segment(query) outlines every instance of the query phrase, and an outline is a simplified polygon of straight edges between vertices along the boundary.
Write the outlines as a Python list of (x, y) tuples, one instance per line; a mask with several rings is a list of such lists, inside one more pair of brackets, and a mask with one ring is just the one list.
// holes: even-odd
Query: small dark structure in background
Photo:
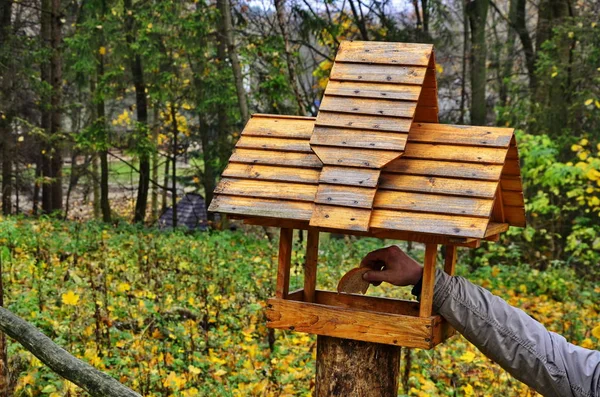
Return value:
[[(187, 193), (177, 202), (177, 227), (185, 227), (191, 231), (205, 231), (208, 227), (206, 207), (204, 198), (200, 195), (195, 193)], [(158, 221), (158, 225), (160, 229), (164, 229), (173, 228), (173, 208), (169, 207), (160, 217)]]

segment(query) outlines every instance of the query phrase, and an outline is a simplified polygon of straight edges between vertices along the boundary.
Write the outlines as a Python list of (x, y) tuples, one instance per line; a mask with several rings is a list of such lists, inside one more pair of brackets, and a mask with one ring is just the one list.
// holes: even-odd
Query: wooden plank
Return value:
[(354, 168), (331, 166), (325, 165), (323, 168), (319, 177), (319, 183), (326, 183), (353, 186), (376, 187), (379, 179), (380, 172), (379, 170), (363, 168)]
[(263, 150), (274, 150), (292, 152), (298, 152), (311, 153), (312, 151), (310, 147), (309, 140), (305, 139), (288, 139), (265, 137), (247, 136), (243, 135), (236, 144), (236, 148), (258, 149)]
[(504, 208), (505, 219), (511, 226), (524, 227), (526, 226), (526, 222), (525, 209), (521, 206), (509, 206), (505, 205)]
[(342, 41), (338, 49), (335, 60), (337, 62), (345, 62), (368, 63), (398, 65), (428, 66), (433, 50), (433, 45), (429, 44), (380, 42), (368, 41)]
[(369, 221), (371, 214), (371, 210), (365, 209), (343, 207), (328, 205), (316, 204), (310, 222), (310, 226), (344, 230), (361, 231), (366, 232), (369, 228)]
[(312, 129), (314, 125), (314, 118), (302, 117), (289, 117), (269, 115), (260, 116), (254, 115), (246, 125), (242, 132), (242, 136), (246, 135), (251, 136), (262, 136), (286, 138), (309, 139), (312, 133)]
[(291, 263), (291, 255), (293, 244), (293, 229), (283, 228), (280, 231), (277, 280), (276, 289), (276, 297), (280, 299), (284, 299), (288, 297), (289, 289), (289, 283)]
[(269, 299), (266, 313), (268, 327), (350, 339), (409, 347), (428, 349), (432, 347), (432, 336), (433, 323), (436, 317), (424, 318), (383, 313), (377, 313), (361, 310), (279, 299)]
[(229, 161), (234, 162), (249, 164), (274, 165), (297, 167), (317, 168), (320, 169), (323, 165), (317, 156), (311, 153), (281, 152), (263, 150), (247, 149), (240, 149), (235, 150)]
[(423, 67), (397, 66), (393, 65), (369, 65), (345, 63), (335, 62), (330, 73), (330, 80), (346, 81), (367, 82), (371, 83), (376, 82), (385, 83), (408, 84), (421, 85), (424, 81), (427, 69)]
[(504, 210), (504, 206), (502, 196), (502, 191), (501, 186), (498, 186), (494, 201), (492, 212), (492, 220), (498, 222), (505, 222)]
[(517, 161), (519, 160), (518, 150), (516, 146), (513, 146), (511, 145), (508, 151), (507, 158), (508, 159), (514, 160)]
[(222, 175), (224, 178), (228, 177), (263, 180), (273, 181), (294, 182), (313, 184), (317, 184), (319, 179), (320, 173), (318, 169), (291, 167), (284, 167), (260, 165), (236, 163), (229, 163)]
[(465, 215), (489, 218), (494, 200), (441, 195), (394, 191), (379, 190), (376, 195), (373, 206), (375, 208), (382, 209), (405, 210), (410, 211), (448, 214)]
[(453, 245), (446, 245), (445, 248), (444, 266), (444, 270), (447, 274), (451, 275), (455, 274), (456, 263), (457, 259), (457, 247)]
[[(411, 118), (415, 115), (416, 102), (390, 100), (382, 99), (358, 98), (353, 98), (325, 95), (321, 104), (319, 110), (341, 113), (361, 114), (372, 115)], [(344, 118), (344, 115), (339, 116)]]
[(316, 203), (325, 204), (347, 207), (371, 209), (373, 205), (373, 200), (377, 189), (364, 187), (354, 187), (325, 184), (319, 184), (314, 202)]
[(518, 191), (502, 191), (502, 200), (505, 206), (524, 206), (524, 202), (523, 193)]
[(309, 302), (315, 302), (315, 296), (317, 277), (318, 251), (319, 249), (319, 232), (314, 229), (309, 229), (307, 235), (307, 244), (304, 269), (304, 289), (303, 300)]
[(410, 232), (427, 233), (450, 236), (478, 238), (483, 238), (488, 223), (488, 219), (462, 216), (421, 213), (400, 211), (385, 210), (375, 209), (372, 214), (370, 224), (371, 227), (381, 229), (391, 229)]
[(488, 165), (482, 164), (427, 160), (421, 159), (409, 159), (402, 157), (393, 161), (384, 168), (384, 172), (398, 173), (438, 177), (454, 177), (468, 179), (499, 181), (502, 170), (502, 165)]
[(418, 176), (386, 173), (381, 174), (379, 188), (382, 189), (428, 193), (443, 194), (493, 199), (499, 182), (483, 181), (477, 181), (435, 177)]
[(380, 169), (388, 163), (400, 156), (402, 152), (384, 150), (348, 148), (343, 148), (328, 146), (320, 146), (312, 145), (313, 150), (318, 156), (324, 164), (328, 165)]
[(423, 83), (422, 84), (423, 88), (429, 88), (438, 90), (437, 89), (437, 84), (435, 74), (435, 69), (433, 68), (428, 68), (426, 71)]
[(309, 221), (312, 215), (314, 204), (309, 202), (287, 201), (276, 199), (263, 199), (246, 197), (228, 196), (220, 194), (215, 196), (212, 201), (208, 210), (212, 212), (218, 212), (232, 214), (243, 214), (241, 215), (275, 218)]
[(419, 317), (425, 318), (429, 318), (432, 313), (433, 296), (435, 277), (435, 269), (437, 253), (437, 244), (426, 244), (422, 281), (422, 285), (419, 309)]
[(384, 117), (378, 116), (356, 115), (347, 114), (340, 118), (340, 114), (326, 111), (320, 111), (315, 124), (319, 126), (341, 127), (365, 130), (386, 131), (408, 133), (412, 121), (409, 119)]
[(334, 127), (326, 127), (316, 126), (309, 144), (332, 146), (361, 148), (365, 148), (403, 151), (405, 148), (408, 134), (404, 133), (395, 133), (353, 129)]
[(514, 129), (508, 128), (486, 127), (452, 125), (448, 125), (433, 123), (413, 123), (409, 133), (409, 142), (430, 143), (489, 147), (504, 148), (508, 148), (513, 134)]
[(502, 176), (506, 175), (511, 176), (519, 176), (521, 175), (520, 170), (519, 161), (508, 159), (505, 164), (502, 172)]
[(438, 102), (437, 89), (435, 88), (422, 88), (421, 93), (418, 99), (418, 103), (422, 103), (426, 105), (427, 106), (434, 106), (434, 107), (438, 106)]
[(521, 192), (523, 191), (522, 184), (520, 177), (510, 176), (502, 176), (501, 181), (500, 180), (503, 191), (514, 191)]
[(310, 120), (314, 121), (315, 117), (313, 116), (309, 116), (289, 115), (279, 114), (273, 115), (275, 114), (259, 113), (255, 113), (250, 116), (253, 118), (258, 118), (279, 119), (288, 119), (304, 121), (310, 121)]
[[(373, 98), (395, 99), (400, 100), (416, 101), (423, 95), (419, 86), (413, 85), (392, 84), (382, 83), (358, 83), (332, 80), (328, 82), (325, 93), (327, 95), (334, 95), (348, 97)], [(431, 95), (429, 91), (427, 95)]]
[(342, 294), (328, 291), (316, 290), (316, 303), (331, 306), (341, 307), (353, 309), (364, 310), (370, 312), (374, 312), (395, 314), (413, 316), (418, 316), (419, 310), (419, 306), (418, 302), (390, 298), (374, 297), (364, 295), (350, 294)]
[(485, 237), (497, 235), (497, 234), (502, 233), (508, 230), (509, 226), (509, 224), (505, 223), (494, 222), (490, 222), (486, 228)]
[(424, 106), (418, 105), (415, 110), (414, 119), (415, 122), (419, 122), (436, 123), (438, 122), (439, 118), (438, 119), (439, 110), (437, 106)]
[(306, 184), (281, 182), (263, 181), (242, 179), (224, 178), (219, 183), (215, 190), (215, 194), (222, 194), (249, 197), (302, 201), (314, 201), (318, 186)]
[(409, 135), (409, 143), (406, 145), (404, 157), (409, 158), (413, 158), (429, 160), (445, 160), (491, 164), (496, 164), (500, 165), (504, 164), (507, 151), (501, 148), (473, 147), (468, 147), (453, 145), (437, 144), (415, 143), (410, 142), (410, 132)]

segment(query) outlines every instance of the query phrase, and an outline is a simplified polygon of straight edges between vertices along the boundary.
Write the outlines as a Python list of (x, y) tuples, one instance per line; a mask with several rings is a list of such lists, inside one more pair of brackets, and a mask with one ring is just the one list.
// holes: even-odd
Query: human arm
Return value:
[[(433, 306), (434, 310), (447, 320), (456, 330), (462, 334), (487, 356), (496, 362), (516, 378), (530, 386), (545, 396), (570, 397), (600, 397), (600, 352), (582, 348), (569, 343), (560, 335), (548, 331), (538, 322), (521, 310), (511, 306), (499, 297), (461, 277), (453, 277), (438, 269), (436, 273)], [(418, 275), (422, 273), (422, 267), (415, 261), (395, 246), (372, 252), (363, 259), (360, 266), (367, 266), (375, 270), (367, 272), (364, 277), (368, 282), (389, 282), (395, 285), (411, 285), (419, 283)]]

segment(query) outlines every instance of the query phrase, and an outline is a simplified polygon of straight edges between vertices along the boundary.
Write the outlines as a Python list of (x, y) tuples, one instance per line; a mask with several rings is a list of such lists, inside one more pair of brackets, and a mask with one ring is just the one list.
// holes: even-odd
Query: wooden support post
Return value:
[(445, 247), (444, 270), (448, 275), (454, 275), (457, 257), (457, 247), (453, 245), (447, 245)]
[(317, 336), (317, 351), (315, 397), (359, 396), (364, 397), (396, 397), (398, 393), (398, 385), (400, 361), (400, 347), (375, 343), (344, 339), (326, 336)]
[(317, 271), (319, 240), (319, 231), (310, 228), (308, 231), (304, 275), (304, 301), (309, 302), (315, 302), (315, 295)]
[(292, 237), (293, 239), (293, 229), (289, 228), (281, 228), (280, 235), (279, 249), (278, 268), (276, 290), (276, 298), (283, 299), (287, 298), (289, 291), (289, 284), (291, 261), (291, 255), (293, 244)]
[(419, 317), (429, 317), (432, 313), (433, 291), (435, 276), (435, 268), (437, 252), (437, 244), (426, 244), (424, 267), (423, 272), (421, 296), (420, 300), (419, 313)]

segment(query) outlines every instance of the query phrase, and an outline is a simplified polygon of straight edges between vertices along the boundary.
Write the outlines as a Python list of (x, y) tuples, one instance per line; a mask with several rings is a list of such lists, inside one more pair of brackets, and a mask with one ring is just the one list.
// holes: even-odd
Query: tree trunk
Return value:
[[(285, 52), (286, 56), (286, 61), (288, 69), (288, 75), (291, 87), (292, 87), (298, 107), (298, 115), (304, 116), (306, 113), (304, 104), (299, 89), (295, 61), (291, 49), (287, 24), (285, 17), (284, 0), (275, 0), (275, 4), (278, 22), (284, 41)], [(366, 29), (364, 35), (364, 40), (369, 40), (366, 37)], [(355, 12), (353, 3), (350, 2), (353, 8), (353, 12)], [(359, 18), (356, 14), (355, 18)]]
[[(100, 129), (101, 149), (99, 152), (100, 166), (100, 206), (103, 222), (111, 223), (111, 211), (109, 197), (109, 176), (108, 153), (109, 141), (108, 132), (106, 127), (105, 104), (103, 93), (98, 94), (96, 100), (97, 122)], [(97, 60), (97, 85), (99, 88), (104, 76), (104, 55), (98, 51)], [(101, 46), (104, 46), (104, 40), (103, 33), (100, 31), (101, 37)], [(106, 11), (104, 1), (102, 10), (103, 16)]]
[(486, 101), (486, 61), (487, 57), (486, 34), (486, 24), (489, 2), (489, 0), (472, 0), (467, 5), (467, 14), (469, 17), (471, 32), (471, 66), (470, 70), (471, 90), (471, 104), (470, 109), (472, 125), (484, 125), (486, 121), (487, 110)]
[(178, 144), (177, 137), (178, 133), (177, 118), (176, 120), (177, 113), (175, 108), (172, 102), (170, 107), (172, 120), (173, 133), (172, 146), (172, 212), (172, 222), (173, 228), (177, 227), (177, 195), (176, 170), (177, 158)]
[(461, 91), (460, 108), (459, 123), (464, 125), (464, 121), (466, 98), (466, 84), (467, 66), (467, 62), (470, 57), (469, 53), (470, 49), (469, 34), (469, 27), (468, 16), (466, 12), (466, 4), (465, 0), (461, 0), (462, 4), (463, 18), (463, 52), (461, 74)]
[[(94, 154), (91, 161), (92, 165), (91, 180), (92, 187), (93, 205), (93, 209), (94, 219), (100, 219), (101, 210), (100, 203), (100, 181), (99, 164), (99, 160), (98, 156)], [(68, 205), (67, 206), (67, 213), (68, 211)], [(68, 203), (68, 197), (66, 202)]]
[(353, 396), (372, 397), (396, 397), (398, 393), (398, 387), (401, 347), (323, 336), (317, 336), (317, 353), (315, 397)]
[[(159, 119), (160, 117), (158, 104), (153, 107), (153, 127), (152, 138), (153, 142), (156, 147), (152, 154), (152, 173), (151, 177), (154, 182), (158, 182), (158, 169), (159, 165), (158, 163), (159, 159), (158, 154), (158, 138), (160, 131), (160, 126)], [(153, 183), (151, 189), (151, 216), (153, 222), (158, 219), (158, 188), (157, 183)]]
[[(349, 0), (349, 2), (356, 26), (358, 27), (361, 34), (362, 40), (367, 41), (369, 40), (368, 35), (368, 31), (367, 31), (364, 19), (359, 14), (357, 10), (353, 0)], [(283, 0), (275, 0), (275, 6), (278, 7), (278, 3), (282, 3)], [(279, 7), (283, 8), (282, 4)], [(280, 25), (283, 22), (279, 21)], [(279, 8), (277, 12), (279, 15)], [(359, 6), (360, 8), (360, 1)]]
[(429, 28), (430, 12), (429, 7), (428, 0), (421, 0), (422, 15), (423, 23), (423, 30), (424, 36), (425, 38), (429, 38)]
[[(507, 32), (506, 41), (504, 46), (505, 50), (504, 54), (505, 58), (501, 68), (499, 68), (499, 99), (502, 106), (506, 106), (508, 99), (508, 85), (505, 81), (512, 74), (514, 55), (514, 47), (516, 39), (516, 30), (510, 28)], [(516, 26), (518, 8), (517, 8), (519, 0), (510, 0), (509, 7), (509, 14), (508, 16), (510, 25)]]
[(526, 26), (526, 0), (512, 0), (516, 2), (515, 9), (515, 28), (519, 36), (523, 49), (526, 61), (526, 65), (528, 74), (530, 94), (534, 94), (537, 86), (537, 79), (535, 69), (536, 59), (537, 55), (533, 47), (533, 43)]
[[(13, 153), (11, 153), (13, 141), (11, 129), (11, 114), (0, 113), (0, 150), (2, 173), (2, 183), (0, 192), (2, 196), (2, 213), (9, 216), (12, 212), (12, 163)], [(11, 31), (12, 1), (9, 0), (5, 1), (0, 1), (0, 51), (7, 53), (7, 49), (4, 48)], [(0, 77), (0, 88), (2, 95), (2, 99), (0, 99), (0, 107), (6, 112), (10, 104), (4, 101), (9, 101), (11, 88), (11, 79), (6, 70)]]
[(217, 0), (217, 5), (221, 14), (223, 31), (225, 37), (221, 39), (226, 42), (229, 57), (232, 67), (238, 100), (240, 108), (240, 112), (242, 119), (242, 125), (246, 124), (249, 118), (249, 110), (245, 90), (243, 84), (243, 79), (241, 66), (235, 45), (232, 22), (231, 11), (231, 5), (229, 0)]

